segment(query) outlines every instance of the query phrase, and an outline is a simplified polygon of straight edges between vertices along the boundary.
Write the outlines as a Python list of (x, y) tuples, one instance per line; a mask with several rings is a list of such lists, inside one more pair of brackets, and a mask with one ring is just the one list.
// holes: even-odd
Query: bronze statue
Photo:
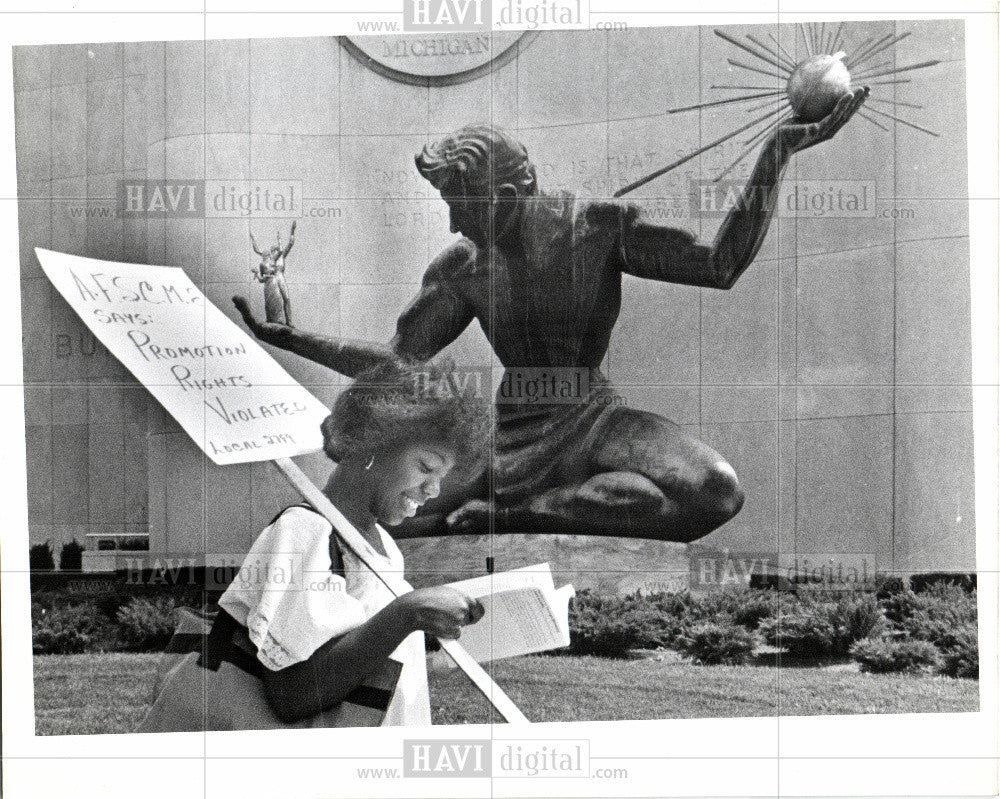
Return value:
[(477, 320), (507, 371), (564, 367), (589, 369), (590, 395), (573, 404), (497, 402), (497, 431), (491, 469), (466, 486), (452, 486), (395, 534), (402, 537), (487, 532), (493, 514), (493, 532), (547, 532), (624, 536), (688, 542), (704, 536), (735, 516), (745, 499), (734, 470), (722, 456), (666, 418), (614, 402), (615, 390), (600, 370), (620, 308), (622, 273), (673, 283), (730, 289), (758, 253), (772, 216), (782, 171), (794, 153), (832, 137), (865, 101), (869, 90), (859, 87), (841, 98), (833, 111), (819, 123), (782, 123), (764, 145), (744, 196), (728, 214), (711, 246), (697, 242), (691, 233), (647, 222), (634, 205), (618, 200), (579, 200), (567, 192), (542, 193), (524, 147), (501, 131), (486, 125), (468, 126), (427, 147), (415, 158), (418, 171), (440, 192), (450, 209), (452, 231), (463, 235), (431, 262), (416, 296), (398, 319), (395, 336), (386, 344), (325, 338), (284, 325), (255, 320), (244, 297), (233, 298), (247, 325), (259, 339), (351, 376), (380, 359), (429, 360)]
[(277, 235), (277, 244), (271, 246), (267, 253), (260, 250), (251, 230), (250, 237), (253, 251), (263, 259), (256, 269), (251, 269), (251, 274), (264, 284), (265, 304), (265, 313), (267, 322), (292, 326), (291, 313), (291, 306), (284, 274), (285, 270), (285, 260), (295, 242), (296, 222), (293, 221), (286, 247), (282, 247), (279, 231)]

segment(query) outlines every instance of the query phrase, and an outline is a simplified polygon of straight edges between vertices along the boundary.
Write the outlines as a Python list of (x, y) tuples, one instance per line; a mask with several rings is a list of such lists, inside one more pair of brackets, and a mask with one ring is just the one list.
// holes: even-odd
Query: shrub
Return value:
[(977, 592), (970, 580), (949, 581), (938, 578), (931, 582), (923, 581), (924, 591), (904, 590), (882, 601), (886, 616), (893, 630), (905, 640), (932, 644), (940, 654), (940, 672), (949, 676), (978, 678)]
[(147, 537), (143, 536), (131, 536), (119, 539), (117, 545), (117, 549), (121, 551), (148, 551), (149, 547), (149, 541)]
[(781, 593), (767, 589), (749, 589), (739, 586), (724, 589), (697, 596), (685, 591), (653, 595), (645, 599), (662, 618), (661, 624), (661, 645), (672, 646), (696, 625), (709, 622), (734, 623), (751, 630), (756, 629), (764, 619), (774, 616), (781, 606)]
[(873, 595), (867, 594), (841, 596), (837, 601), (818, 599), (807, 594), (796, 596), (797, 606), (786, 603), (778, 615), (761, 621), (760, 630), (769, 644), (787, 649), (792, 656), (807, 658), (841, 657), (847, 655), (852, 644), (881, 630), (885, 619)]
[(779, 609), (779, 595), (776, 591), (755, 590), (745, 592), (738, 605), (732, 612), (732, 617), (734, 622), (750, 630), (756, 630), (765, 619), (775, 616)]
[(953, 677), (979, 679), (979, 665), (978, 632), (974, 626), (956, 629), (950, 636), (943, 638), (938, 646), (942, 655), (940, 673)]
[(60, 570), (71, 570), (78, 571), (82, 569), (82, 554), (85, 548), (74, 538), (71, 542), (64, 543), (60, 551), (59, 564)]
[(698, 600), (687, 590), (674, 592), (650, 595), (643, 599), (658, 619), (657, 640), (655, 646), (669, 647), (674, 645), (678, 638), (688, 630), (691, 626), (704, 618), (704, 614)]
[(977, 577), (976, 573), (929, 572), (931, 573), (915, 574), (910, 579), (909, 584), (914, 592), (921, 593), (931, 590), (940, 585), (951, 585), (959, 588), (967, 592), (975, 591), (977, 587)]
[(727, 587), (718, 591), (714, 591), (693, 599), (691, 616), (700, 620), (709, 620), (725, 615), (731, 618), (734, 622), (750, 629), (756, 629), (762, 620), (777, 614), (779, 607), (779, 593), (772, 590), (750, 589), (741, 585)]
[(922, 624), (942, 621), (961, 624), (974, 623), (977, 617), (977, 591), (966, 591), (959, 586), (952, 584), (939, 582), (933, 584), (925, 591), (919, 593), (909, 590), (894, 595), (885, 600), (883, 604), (887, 619), (897, 628), (918, 631)]
[(917, 612), (919, 601), (916, 594), (908, 589), (892, 594), (880, 602), (887, 620), (894, 629), (900, 629), (903, 623)]
[(676, 636), (676, 626), (675, 622), (644, 602), (628, 606), (624, 614), (624, 619), (634, 627), (634, 641), (631, 648), (656, 649), (665, 647)]
[(678, 638), (676, 644), (679, 650), (693, 658), (695, 662), (707, 665), (723, 664), (734, 665), (744, 664), (752, 655), (759, 642), (758, 636), (744, 627), (728, 620), (720, 623), (709, 622), (697, 624)]
[(152, 650), (164, 648), (169, 642), (175, 627), (173, 612), (176, 605), (170, 596), (160, 596), (152, 600), (134, 597), (126, 605), (119, 609), (116, 615), (119, 636), (123, 644), (130, 649), (143, 650)]
[(627, 597), (623, 599), (604, 596), (585, 590), (578, 593), (570, 603), (569, 620), (571, 643), (566, 653), (599, 655), (609, 657), (624, 657), (630, 649), (661, 646), (668, 635), (668, 620), (650, 603), (638, 596)]
[[(701, 660), (691, 649), (694, 641), (711, 648), (713, 640), (725, 631), (728, 638), (741, 640), (739, 647), (751, 651), (761, 636), (743, 636), (734, 626), (749, 634), (759, 629), (768, 643), (786, 648), (794, 657), (817, 658), (846, 656), (852, 644), (881, 630), (884, 625), (884, 617), (874, 594), (814, 591), (784, 592), (735, 586), (701, 595), (683, 591), (644, 596), (638, 594), (623, 598), (606, 597), (582, 590), (570, 605), (571, 646), (566, 652), (621, 657), (630, 649), (670, 646)], [(707, 662), (724, 662), (706, 653)]]
[(32, 633), (33, 653), (38, 654), (68, 654), (90, 651), (98, 647), (100, 642), (107, 637), (107, 621), (96, 608), (90, 605), (75, 605), (53, 608), (47, 608), (36, 602), (32, 602)]
[(55, 564), (51, 542), (47, 541), (43, 544), (32, 545), (29, 550), (29, 569), (32, 571), (53, 571), (55, 568)]
[(906, 581), (902, 577), (891, 575), (877, 575), (875, 585), (876, 596), (878, 600), (883, 601), (897, 594), (906, 592), (908, 588)]
[(862, 671), (874, 673), (905, 672), (917, 672), (927, 669), (936, 669), (941, 664), (941, 657), (936, 647), (927, 641), (905, 639), (899, 640), (882, 638), (857, 641), (851, 648), (849, 653), (860, 665)]
[(97, 608), (107, 619), (109, 623), (113, 623), (117, 610), (129, 601), (132, 594), (115, 580), (109, 579), (105, 581), (72, 580), (67, 583), (54, 588), (49, 588), (32, 592), (32, 599), (48, 608), (54, 608), (85, 604)]
[(952, 647), (955, 634), (959, 631), (965, 630), (975, 639), (977, 635), (977, 591), (968, 592), (956, 585), (939, 582), (929, 587), (927, 591), (920, 593), (910, 591), (894, 596), (884, 603), (886, 616), (894, 629), (907, 637), (931, 642), (943, 651)]
[(788, 612), (762, 621), (759, 630), (769, 645), (787, 649), (788, 653), (796, 657), (811, 658), (821, 658), (830, 656), (834, 646), (834, 627), (828, 618), (810, 609)]
[(884, 628), (884, 616), (874, 596), (869, 594), (844, 596), (829, 608), (829, 616), (834, 632), (832, 652), (837, 656), (846, 656), (853, 644), (876, 634)]

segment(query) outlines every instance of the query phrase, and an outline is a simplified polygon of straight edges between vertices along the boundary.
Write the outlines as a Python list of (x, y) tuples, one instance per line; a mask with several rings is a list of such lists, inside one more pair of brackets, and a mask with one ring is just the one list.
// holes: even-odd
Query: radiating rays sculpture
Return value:
[(710, 86), (712, 90), (729, 92), (730, 96), (669, 110), (671, 114), (730, 104), (749, 103), (748, 113), (762, 112), (754, 119), (647, 176), (618, 190), (614, 196), (621, 196), (698, 156), (744, 133), (750, 134), (743, 142), (745, 148), (714, 180), (719, 181), (746, 158), (779, 125), (790, 120), (807, 123), (820, 121), (831, 112), (839, 99), (854, 85), (869, 85), (873, 90), (866, 103), (856, 114), (886, 132), (888, 123), (897, 122), (932, 136), (940, 134), (870, 104), (921, 110), (921, 105), (877, 96), (879, 89), (912, 82), (910, 78), (897, 75), (938, 65), (938, 59), (896, 67), (891, 50), (911, 32), (868, 37), (848, 54), (841, 46), (847, 46), (842, 38), (844, 23), (828, 30), (824, 24), (797, 25), (796, 31), (803, 41), (806, 58), (798, 63), (773, 35), (769, 34), (770, 44), (751, 34), (742, 41), (716, 28), (715, 35), (757, 59), (749, 64), (729, 57), (729, 65), (757, 75), (777, 79), (778, 83), (768, 86), (757, 77), (750, 86), (742, 83)]

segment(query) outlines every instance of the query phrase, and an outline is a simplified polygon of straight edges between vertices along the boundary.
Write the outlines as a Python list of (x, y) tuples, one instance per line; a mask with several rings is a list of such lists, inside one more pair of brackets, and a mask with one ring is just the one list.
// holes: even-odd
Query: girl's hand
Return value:
[(422, 630), (439, 638), (452, 639), (459, 638), (462, 626), (474, 623), (483, 617), (485, 610), (481, 603), (452, 588), (445, 586), (416, 590), (398, 597), (394, 602), (403, 614), (407, 624), (412, 630)]

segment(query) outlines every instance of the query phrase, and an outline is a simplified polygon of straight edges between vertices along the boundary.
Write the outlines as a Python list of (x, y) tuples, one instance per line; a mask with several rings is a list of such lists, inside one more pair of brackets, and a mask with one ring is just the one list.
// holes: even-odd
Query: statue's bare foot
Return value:
[(488, 531), (491, 508), (490, 503), (483, 500), (471, 499), (447, 516), (446, 523), (450, 534), (481, 534)]

